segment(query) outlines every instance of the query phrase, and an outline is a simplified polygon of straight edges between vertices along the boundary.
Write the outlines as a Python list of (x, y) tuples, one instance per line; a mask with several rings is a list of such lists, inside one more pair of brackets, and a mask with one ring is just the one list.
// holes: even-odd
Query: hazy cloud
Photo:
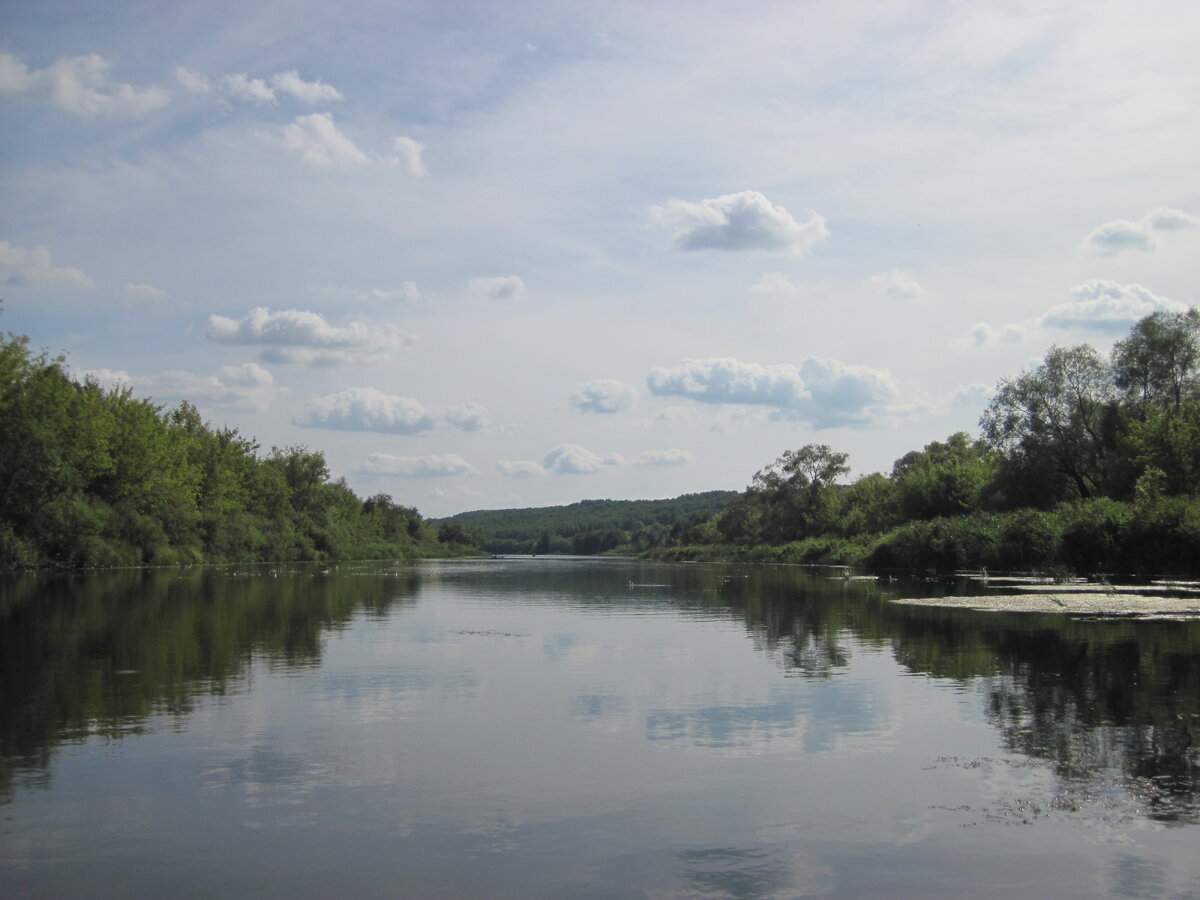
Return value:
[(1159, 243), (1155, 231), (1175, 231), (1200, 224), (1200, 219), (1184, 211), (1160, 205), (1136, 221), (1120, 219), (1102, 224), (1084, 238), (1083, 246), (1094, 253), (1105, 256), (1112, 256), (1124, 250), (1154, 251)]
[(631, 385), (622, 383), (614, 379), (597, 379), (585, 383), (570, 398), (570, 407), (579, 412), (587, 413), (612, 414), (628, 409), (636, 403), (636, 389)]
[(274, 92), (263, 79), (251, 78), (244, 74), (238, 73), (224, 76), (222, 83), (227, 94), (241, 100), (258, 103), (276, 103), (276, 98)]
[(795, 296), (798, 292), (797, 288), (782, 272), (773, 272), (765, 274), (749, 289), (751, 293), (781, 296)]
[(542, 465), (545, 470), (557, 474), (591, 474), (608, 465), (619, 465), (622, 461), (618, 455), (600, 456), (577, 444), (565, 443), (552, 448), (543, 459)]
[(397, 154), (393, 161), (394, 164), (402, 166), (414, 177), (423, 177), (428, 174), (422, 156), (424, 149), (424, 144), (406, 136), (398, 136), (393, 139), (393, 147)]
[(950, 405), (954, 408), (981, 408), (989, 402), (994, 393), (994, 388), (988, 385), (979, 383), (962, 385), (955, 389), (951, 396)]
[(997, 327), (985, 322), (980, 322), (971, 327), (966, 338), (961, 343), (965, 346), (984, 346), (999, 343), (1019, 343), (1025, 339), (1028, 332), (1025, 326), (1014, 324), (1009, 324)]
[(1138, 283), (1124, 285), (1110, 280), (1093, 279), (1070, 289), (1072, 301), (1052, 307), (1039, 321), (1044, 326), (1060, 329), (1086, 329), (1110, 332), (1123, 332), (1140, 319), (1157, 311), (1179, 312), (1186, 309), (1185, 305), (1154, 294)]
[(57, 267), (52, 264), (51, 255), (47, 247), (39, 246), (29, 249), (17, 246), (5, 241), (0, 241), (0, 272), (4, 272), (4, 282), (13, 285), (31, 282), (54, 282), (73, 285), (82, 288), (91, 288), (95, 286), (93, 281), (79, 269), (72, 267)]
[(248, 363), (237, 366), (222, 367), (214, 375), (204, 376), (180, 370), (173, 370), (147, 376), (133, 376), (126, 372), (104, 369), (90, 370), (80, 374), (106, 387), (126, 386), (159, 402), (186, 400), (195, 403), (229, 407), (251, 411), (265, 411), (279, 393), (270, 371), (255, 363)]
[(59, 59), (45, 69), (33, 70), (11, 53), (0, 52), (0, 92), (44, 100), (63, 110), (85, 117), (92, 117), (102, 114), (124, 114), (140, 116), (166, 105), (169, 100), (168, 92), (158, 87), (138, 87), (115, 81), (111, 75), (112, 64), (97, 54)]
[(896, 300), (911, 300), (921, 297), (924, 293), (923, 289), (911, 273), (894, 268), (887, 273), (873, 276), (867, 279), (867, 284), (878, 290), (886, 296)]
[(526, 294), (526, 286), (522, 279), (515, 275), (483, 277), (472, 278), (468, 282), (468, 291), (473, 294), (497, 300), (515, 300), (524, 298)]
[(384, 453), (374, 453), (369, 455), (361, 470), (370, 474), (417, 478), (453, 476), (473, 473), (477, 470), (458, 454), (414, 456), (396, 456)]
[(769, 407), (773, 418), (806, 422), (816, 428), (866, 424), (897, 402), (899, 391), (891, 375), (886, 372), (809, 356), (798, 366), (783, 364), (767, 366), (754, 363), (744, 363), (732, 358), (686, 360), (674, 367), (656, 367), (646, 376), (649, 389), (655, 396), (681, 396), (705, 403), (751, 405)]
[(743, 191), (703, 200), (697, 203), (674, 199), (651, 211), (673, 231), (672, 238), (677, 249), (687, 251), (706, 250), (782, 252), (794, 256), (804, 256), (817, 241), (830, 236), (824, 217), (810, 211), (809, 219), (803, 223), (798, 223), (787, 210), (770, 202), (764, 195), (756, 191)]
[(124, 286), (125, 293), (130, 297), (136, 300), (162, 302), (170, 298), (169, 292), (151, 285), (142, 283), (126, 283)]
[(416, 283), (412, 281), (406, 281), (396, 288), (382, 288), (362, 289), (334, 284), (314, 285), (308, 289), (325, 296), (337, 300), (359, 303), (369, 302), (380, 303), (414, 302), (421, 298), (421, 293)]
[(361, 322), (353, 322), (341, 328), (330, 325), (320, 314), (297, 310), (272, 310), (261, 307), (252, 310), (239, 320), (217, 315), (210, 316), (206, 334), (212, 340), (227, 343), (267, 346), (261, 357), (268, 362), (319, 365), (344, 365), (392, 355), (411, 346), (415, 340), (392, 325), (367, 325)]
[(631, 465), (656, 467), (679, 466), (694, 461), (695, 457), (690, 451), (679, 449), (665, 449), (644, 451), (640, 453), (631, 461)]
[(274, 90), (288, 94), (297, 100), (311, 106), (320, 103), (338, 101), (344, 99), (342, 94), (335, 88), (318, 80), (311, 82), (303, 80), (295, 70), (275, 74), (270, 77), (270, 83)]
[(546, 470), (537, 461), (527, 460), (500, 460), (497, 464), (497, 470), (502, 474), (510, 477), (525, 478), (536, 477), (546, 474)]
[(414, 398), (390, 395), (371, 387), (362, 387), (311, 398), (304, 412), (292, 420), (296, 425), (351, 431), (364, 431), (404, 435), (413, 435), (438, 429), (477, 430), (486, 422), (486, 410), (474, 404), (450, 407), (442, 411), (430, 410)]
[(370, 159), (343, 133), (336, 126), (331, 115), (327, 113), (314, 113), (297, 117), (283, 131), (283, 143), (287, 149), (298, 154), (305, 163), (319, 167), (328, 167), (338, 165), (365, 165)]
[(198, 94), (207, 93), (211, 90), (211, 85), (206, 77), (183, 66), (178, 66), (175, 71), (176, 79), (184, 89), (190, 93)]

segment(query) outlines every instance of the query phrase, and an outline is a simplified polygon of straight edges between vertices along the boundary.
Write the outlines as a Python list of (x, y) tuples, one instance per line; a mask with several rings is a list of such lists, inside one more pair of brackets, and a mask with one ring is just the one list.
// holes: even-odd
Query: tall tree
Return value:
[(1095, 496), (1102, 487), (1106, 452), (1111, 441), (1108, 433), (1114, 395), (1110, 369), (1091, 345), (1080, 345), (1072, 348), (1051, 347), (1041, 365), (1014, 378), (1002, 380), (994, 397), (980, 420), (984, 438), (1007, 457), (1010, 463), (1020, 464), (1023, 457), (1035, 461), (1050, 459), (1080, 499)]
[(1138, 418), (1144, 417), (1148, 405), (1166, 406), (1172, 413), (1178, 413), (1183, 401), (1200, 393), (1200, 312), (1194, 307), (1182, 313), (1155, 312), (1137, 322), (1128, 337), (1114, 345), (1112, 356), (1115, 384), (1122, 394), (1122, 398)]

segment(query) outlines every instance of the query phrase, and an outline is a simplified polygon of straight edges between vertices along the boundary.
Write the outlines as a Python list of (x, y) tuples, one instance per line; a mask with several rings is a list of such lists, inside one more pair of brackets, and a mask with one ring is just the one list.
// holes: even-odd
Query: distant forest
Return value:
[(666, 500), (588, 500), (565, 506), (466, 512), (438, 521), (441, 534), (456, 542), (478, 546), (492, 553), (595, 554), (617, 549), (638, 552), (670, 543), (686, 543), (690, 526), (706, 520), (729, 505), (739, 495), (732, 491), (709, 491)]
[(299, 445), (265, 452), (234, 429), (210, 427), (188, 402), (170, 410), (65, 374), (62, 358), (30, 352), (27, 338), (11, 335), (0, 345), (0, 567), (138, 565), (222, 561), (409, 558), (484, 550), (496, 553), (636, 553), (674, 559), (736, 559), (951, 571), (964, 568), (1120, 575), (1200, 574), (1200, 311), (1159, 312), (1138, 321), (1106, 360), (1092, 346), (1052, 347), (1039, 366), (1002, 380), (982, 416), (979, 438), (960, 432), (899, 457), (889, 473), (871, 473), (845, 484), (849, 456), (820, 443), (789, 450), (757, 473), (743, 492), (714, 491), (658, 501), (593, 500), (560, 507), (467, 512), (433, 523), (381, 493), (362, 501), (343, 480), (331, 481), (323, 454)]

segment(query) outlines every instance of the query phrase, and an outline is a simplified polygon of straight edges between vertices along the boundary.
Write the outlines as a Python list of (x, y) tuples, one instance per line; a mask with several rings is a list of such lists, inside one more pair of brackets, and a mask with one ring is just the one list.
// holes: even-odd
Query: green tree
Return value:
[(1196, 396), (1200, 387), (1200, 312), (1194, 307), (1182, 313), (1155, 312), (1137, 322), (1128, 337), (1115, 345), (1112, 354), (1114, 381), (1126, 405), (1140, 418), (1149, 406), (1158, 405), (1178, 414), (1185, 400)]
[(747, 493), (752, 503), (760, 509), (760, 537), (768, 541), (781, 542), (796, 540), (817, 532), (824, 519), (827, 495), (835, 480), (849, 472), (848, 454), (833, 451), (828, 445), (809, 444), (797, 450), (788, 450), (772, 464), (756, 473)]
[[(986, 441), (1004, 455), (1011, 466), (1049, 461), (1077, 497), (1084, 499), (1097, 495), (1103, 487), (1106, 453), (1112, 442), (1113, 388), (1109, 368), (1091, 345), (1081, 345), (1071, 348), (1052, 347), (1039, 368), (1000, 382), (997, 392), (980, 420)], [(1050, 485), (1041, 486), (1045, 503), (1060, 499), (1063, 492)]]
[(982, 492), (994, 474), (999, 463), (998, 453), (984, 441), (971, 439), (964, 431), (952, 435), (944, 442), (935, 441), (926, 445), (922, 451), (910, 451), (894, 463), (891, 480), (897, 488), (899, 513), (903, 519), (931, 519), (936, 517), (962, 515), (978, 509)]

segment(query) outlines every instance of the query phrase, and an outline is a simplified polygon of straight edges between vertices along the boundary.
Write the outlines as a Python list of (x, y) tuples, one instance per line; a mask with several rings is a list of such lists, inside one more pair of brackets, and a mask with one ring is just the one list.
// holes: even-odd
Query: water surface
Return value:
[(826, 578), (787, 567), (668, 565), (616, 560), (520, 560), (135, 572), (8, 581), (0, 598), (0, 895), (18, 896), (115, 896), (696, 897), (1182, 897), (1199, 895), (1200, 637), (1199, 623), (1107, 621), (892, 605), (885, 586)]

